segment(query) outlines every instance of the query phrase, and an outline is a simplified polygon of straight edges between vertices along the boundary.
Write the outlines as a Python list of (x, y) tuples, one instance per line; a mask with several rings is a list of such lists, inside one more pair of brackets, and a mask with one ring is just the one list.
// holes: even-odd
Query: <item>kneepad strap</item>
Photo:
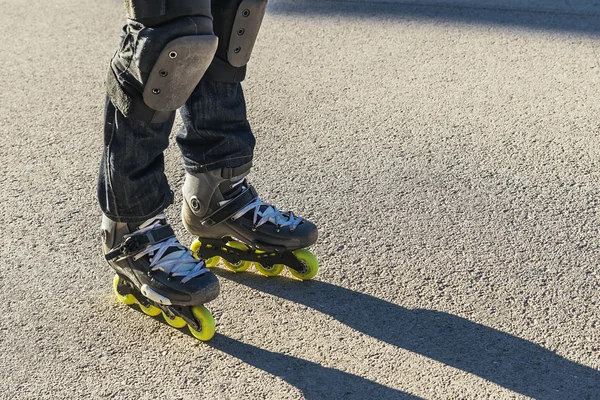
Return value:
[(214, 32), (219, 38), (219, 45), (213, 61), (206, 74), (206, 78), (213, 81), (228, 82), (239, 82), (245, 80), (246, 66), (249, 60), (260, 29), (267, 5), (267, 0), (212, 0), (212, 8)]
[(230, 64), (235, 67), (240, 67), (244, 66), (248, 63), (262, 23), (265, 13), (267, 4), (267, 0), (243, 0), (238, 7), (232, 28), (229, 43), (229, 47), (227, 50), (227, 57)]

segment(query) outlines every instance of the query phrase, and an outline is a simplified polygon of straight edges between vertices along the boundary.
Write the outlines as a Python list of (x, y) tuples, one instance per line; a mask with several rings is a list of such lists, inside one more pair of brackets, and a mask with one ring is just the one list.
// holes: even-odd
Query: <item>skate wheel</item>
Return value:
[[(252, 262), (248, 261), (241, 261), (234, 263), (230, 262), (223, 258), (223, 262), (227, 268), (235, 272), (242, 272), (247, 270), (251, 266)], [(231, 242), (227, 242), (227, 246), (235, 249), (243, 251), (247, 251), (248, 247), (242, 243), (233, 241), (229, 241)]]
[(160, 309), (156, 307), (151, 305), (148, 307), (146, 307), (140, 303), (138, 303), (139, 308), (147, 315), (154, 317), (158, 316), (161, 312), (161, 310)]
[(305, 268), (301, 271), (297, 271), (293, 269), (289, 268), (291, 274), (295, 277), (302, 280), (310, 280), (318, 273), (319, 267), (318, 261), (316, 257), (309, 251), (305, 249), (297, 249), (293, 253), (303, 266)]
[(184, 319), (180, 317), (176, 316), (172, 319), (168, 317), (165, 313), (161, 311), (164, 319), (169, 325), (173, 327), (178, 329), (183, 327), (187, 325)]
[(282, 264), (276, 264), (266, 267), (259, 263), (255, 262), (254, 265), (257, 270), (262, 274), (266, 276), (271, 277), (279, 275), (283, 270), (285, 266)]
[(116, 274), (113, 280), (113, 285), (114, 291), (118, 299), (123, 303), (127, 305), (132, 305), (136, 303), (137, 301), (135, 297), (132, 294), (122, 295), (119, 293), (118, 288), (120, 281), (121, 278), (117, 275)]
[(207, 267), (210, 268), (211, 268), (217, 265), (220, 261), (220, 257), (219, 256), (215, 256), (210, 258), (205, 261)]
[[(190, 247), (192, 254), (196, 259), (200, 260), (200, 259), (197, 253), (201, 246), (201, 242), (199, 240), (195, 240)], [(205, 263), (208, 268), (212, 268), (218, 264), (220, 260), (220, 256), (215, 256), (205, 260)]]
[(199, 305), (192, 307), (192, 313), (196, 319), (200, 322), (201, 330), (197, 331), (188, 325), (188, 328), (191, 334), (196, 338), (202, 341), (207, 341), (211, 339), (215, 334), (216, 326), (214, 319), (210, 311), (204, 306)]

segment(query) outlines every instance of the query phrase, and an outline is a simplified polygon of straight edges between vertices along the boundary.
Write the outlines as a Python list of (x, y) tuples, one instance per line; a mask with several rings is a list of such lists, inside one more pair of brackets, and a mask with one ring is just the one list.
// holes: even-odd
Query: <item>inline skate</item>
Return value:
[(182, 218), (185, 228), (198, 239), (193, 242), (191, 249), (197, 258), (207, 260), (207, 266), (212, 267), (221, 260), (232, 271), (239, 272), (247, 270), (252, 264), (261, 273), (267, 276), (277, 276), (287, 266), (292, 276), (302, 280), (312, 279), (317, 273), (319, 266), (316, 257), (305, 248), (316, 242), (318, 235), (317, 227), (312, 223), (289, 212), (282, 212), (272, 205), (260, 200), (254, 188), (247, 182), (246, 177), (251, 167), (250, 163), (238, 168), (227, 168), (196, 174), (187, 174), (183, 188), (184, 200), (182, 210)]
[(104, 237), (104, 253), (109, 264), (116, 272), (113, 283), (115, 292), (119, 300), (128, 305), (137, 304), (143, 313), (153, 317), (161, 315), (168, 324), (176, 328), (183, 328), (187, 325), (192, 335), (198, 339), (204, 341), (211, 339), (215, 332), (215, 322), (210, 311), (202, 305), (217, 298), (220, 290), (218, 279), (206, 266), (204, 262), (193, 257), (190, 251), (178, 242), (172, 229), (167, 223), (165, 215), (161, 214), (140, 224), (122, 223), (115, 222), (104, 216), (101, 224)]

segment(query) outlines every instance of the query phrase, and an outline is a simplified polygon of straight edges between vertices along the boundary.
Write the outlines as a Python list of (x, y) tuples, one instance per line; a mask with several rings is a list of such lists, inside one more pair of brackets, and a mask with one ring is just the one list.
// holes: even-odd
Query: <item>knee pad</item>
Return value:
[(206, 79), (225, 82), (239, 82), (245, 79), (246, 65), (250, 58), (265, 13), (268, 0), (212, 0), (212, 13), (214, 20), (213, 27), (219, 41), (215, 57), (206, 74)]
[(210, 6), (210, 0), (162, 0), (158, 1), (136, 0), (125, 0), (129, 23), (123, 28), (121, 46), (112, 59), (107, 81), (108, 95), (112, 102), (125, 116), (148, 122), (159, 123), (167, 121), (173, 112), (184, 104), (210, 65), (217, 48), (218, 38), (213, 34)]

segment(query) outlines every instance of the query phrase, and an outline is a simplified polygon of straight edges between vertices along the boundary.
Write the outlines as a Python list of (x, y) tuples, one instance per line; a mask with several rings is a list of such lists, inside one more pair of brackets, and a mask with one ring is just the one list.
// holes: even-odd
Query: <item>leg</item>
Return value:
[(164, 123), (153, 124), (131, 118), (127, 118), (107, 99), (105, 110), (104, 149), (101, 161), (98, 186), (98, 196), (102, 212), (114, 221), (123, 222), (132, 222), (143, 221), (161, 212), (172, 202), (172, 194), (164, 174), (164, 159), (163, 152), (168, 145), (169, 136), (173, 123), (173, 117)]
[(176, 139), (181, 151), (185, 168), (188, 173), (197, 173), (227, 167), (237, 167), (252, 161), (255, 141), (250, 125), (247, 120), (245, 101), (240, 83), (221, 82), (213, 81), (203, 78), (186, 103), (180, 110), (184, 125), (177, 135)]
[(217, 278), (206, 267), (205, 263), (194, 258), (188, 249), (180, 244), (162, 212), (173, 201), (164, 172), (163, 150), (167, 147), (174, 118), (174, 111), (184, 103), (207, 69), (216, 50), (217, 38), (213, 34), (209, 0), (126, 0), (129, 20), (123, 31), (121, 47), (112, 59), (107, 81), (108, 95), (105, 124), (105, 143), (99, 178), (99, 201), (104, 213), (102, 224), (105, 258), (117, 274), (113, 285), (120, 300), (128, 304), (138, 303), (141, 310), (152, 317), (161, 314), (169, 324), (178, 328), (188, 325), (192, 334), (202, 340), (209, 340), (214, 333), (214, 319), (202, 305), (216, 298), (221, 290)]
[(106, 109), (104, 150), (99, 180), (99, 198), (101, 207), (105, 215), (118, 222), (130, 222), (143, 221), (155, 215), (168, 206), (171, 196), (164, 173), (163, 152), (166, 148), (174, 117), (174, 111), (184, 103), (207, 69), (215, 53), (218, 39), (213, 33), (210, 0), (164, 0), (160, 2), (143, 0), (127, 0), (128, 22), (123, 30), (121, 46), (112, 59), (107, 79), (108, 100)]
[(215, 56), (204, 77), (181, 110), (184, 126), (177, 136), (177, 141), (181, 149), (186, 170), (192, 174), (226, 167), (238, 167), (251, 161), (255, 142), (250, 126), (246, 118), (246, 106), (240, 82), (244, 80), (247, 66), (266, 8), (267, 0), (212, 0), (212, 14), (214, 18), (214, 32), (220, 38)]
[(228, 267), (236, 271), (246, 270), (253, 260), (257, 270), (267, 275), (278, 275), (286, 264), (293, 275), (301, 279), (310, 279), (317, 273), (318, 263), (313, 255), (305, 249), (317, 240), (317, 229), (314, 224), (289, 212), (282, 212), (272, 205), (260, 200), (256, 191), (244, 178), (250, 172), (254, 140), (246, 116), (246, 111), (240, 81), (244, 79), (246, 66), (266, 7), (266, 0), (213, 0), (214, 27), (220, 41), (215, 58), (204, 77), (182, 110), (184, 126), (177, 139), (183, 154), (187, 174), (183, 190), (184, 198), (182, 216), (184, 225), (188, 231), (199, 238), (191, 248), (200, 258), (211, 258), (211, 263), (218, 257), (222, 257)]

